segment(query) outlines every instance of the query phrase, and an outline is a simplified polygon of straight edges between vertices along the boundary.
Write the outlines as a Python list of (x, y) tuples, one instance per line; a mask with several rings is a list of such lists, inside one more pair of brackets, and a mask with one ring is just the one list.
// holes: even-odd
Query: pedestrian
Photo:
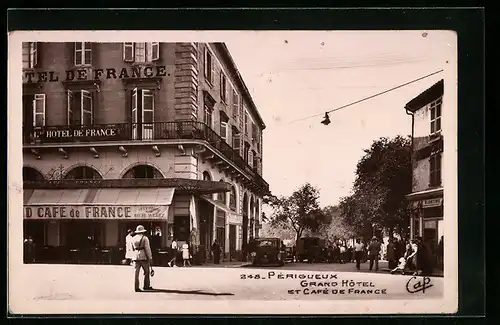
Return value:
[(32, 237), (28, 236), (23, 242), (24, 246), (24, 263), (34, 263), (35, 261), (35, 249), (36, 245)]
[(416, 241), (417, 247), (418, 247), (416, 256), (417, 264), (417, 271), (414, 275), (430, 275), (431, 272), (432, 274), (432, 265), (430, 257), (430, 248), (423, 241), (421, 237), (418, 237)]
[(130, 265), (132, 265), (132, 260), (134, 255), (133, 238), (135, 234), (132, 229), (127, 229), (127, 234), (125, 238), (125, 260), (123, 264)]
[(215, 240), (214, 241), (212, 247), (212, 251), (214, 259), (214, 264), (220, 264), (220, 254), (221, 254), (220, 250), (220, 246), (217, 239)]
[(386, 258), (388, 262), (389, 269), (393, 269), (397, 266), (396, 251), (395, 252), (396, 249), (392, 238), (389, 238), (389, 240), (386, 249)]
[(189, 242), (185, 242), (182, 246), (182, 250), (183, 266), (185, 267), (187, 263), (191, 268), (190, 258), (192, 257), (190, 253), (190, 247)]
[(378, 241), (376, 237), (373, 237), (371, 242), (368, 248), (369, 258), (370, 264), (369, 268), (371, 272), (372, 269), (375, 264), (375, 272), (378, 272), (379, 256), (381, 248), (380, 242)]
[(133, 239), (134, 254), (133, 259), (135, 272), (134, 277), (134, 287), (136, 292), (140, 292), (139, 281), (139, 277), (140, 269), (142, 268), (144, 272), (144, 281), (143, 290), (149, 290), (153, 289), (150, 283), (150, 267), (152, 263), (152, 255), (149, 238), (145, 234), (146, 230), (143, 225), (138, 225), (135, 231), (136, 234)]
[(173, 238), (171, 245), (170, 254), (172, 258), (171, 259), (168, 263), (167, 263), (169, 267), (176, 267), (176, 263), (178, 251), (178, 246), (177, 242), (175, 238)]
[(356, 240), (356, 242), (354, 245), (356, 265), (357, 270), (360, 270), (360, 263), (364, 253), (364, 245), (358, 237)]
[(343, 243), (341, 243), (339, 248), (340, 254), (340, 263), (343, 264), (344, 264), (346, 260), (345, 256), (346, 258), (346, 249)]
[(436, 250), (437, 250), (437, 260), (438, 268), (441, 270), (443, 270), (443, 264), (444, 266), (443, 260), (444, 262), (444, 236), (441, 236), (441, 237)]

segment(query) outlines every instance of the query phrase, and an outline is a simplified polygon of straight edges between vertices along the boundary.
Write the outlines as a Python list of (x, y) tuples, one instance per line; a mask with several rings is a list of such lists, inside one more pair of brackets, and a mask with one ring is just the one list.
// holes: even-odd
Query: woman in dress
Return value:
[(189, 243), (187, 242), (182, 245), (182, 252), (183, 262), (183, 266), (186, 266), (186, 264), (189, 266), (191, 266), (190, 260), (191, 256), (189, 248)]

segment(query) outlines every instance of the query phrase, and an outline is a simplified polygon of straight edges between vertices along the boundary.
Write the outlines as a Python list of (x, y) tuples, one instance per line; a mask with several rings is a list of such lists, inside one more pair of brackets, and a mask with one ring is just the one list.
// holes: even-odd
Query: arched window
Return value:
[[(226, 203), (226, 192), (221, 192), (217, 194), (217, 200), (224, 203), (225, 205)], [(224, 182), (224, 180), (222, 179), (220, 179), (220, 182)]]
[(80, 180), (91, 179), (95, 180), (102, 179), (102, 178), (98, 171), (91, 167), (87, 166), (79, 166), (72, 169), (66, 174), (64, 178), (70, 180)]
[(133, 167), (129, 170), (123, 175), (123, 178), (134, 179), (140, 179), (144, 178), (149, 179), (155, 179), (164, 178), (160, 171), (156, 168), (152, 166), (148, 165), (138, 165)]
[(230, 207), (231, 210), (236, 211), (237, 206), (236, 203), (236, 190), (234, 186), (231, 187), (229, 203)]
[(206, 171), (204, 172), (203, 173), (203, 180), (207, 180), (210, 181), (211, 179), (211, 178), (210, 174)]
[(41, 181), (45, 179), (45, 177), (37, 170), (31, 167), (23, 167), (23, 181)]

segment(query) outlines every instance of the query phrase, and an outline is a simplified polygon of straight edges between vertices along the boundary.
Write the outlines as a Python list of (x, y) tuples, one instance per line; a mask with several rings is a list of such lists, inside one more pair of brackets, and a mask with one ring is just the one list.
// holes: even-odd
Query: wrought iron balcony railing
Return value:
[(23, 136), (24, 144), (54, 144), (77, 143), (133, 141), (143, 141), (166, 140), (170, 139), (185, 140), (193, 139), (206, 141), (211, 145), (221, 152), (223, 156), (227, 158), (252, 177), (258, 185), (268, 191), (269, 186), (262, 177), (258, 174), (256, 169), (249, 166), (247, 162), (228, 144), (212, 129), (204, 123), (193, 121), (177, 121), (173, 122), (135, 123), (102, 124), (84, 125), (28, 127), (23, 127)]

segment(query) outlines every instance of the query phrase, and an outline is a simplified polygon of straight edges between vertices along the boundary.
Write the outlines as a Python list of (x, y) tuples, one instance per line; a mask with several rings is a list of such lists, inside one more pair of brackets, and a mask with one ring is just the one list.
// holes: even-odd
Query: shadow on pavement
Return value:
[(205, 292), (201, 290), (183, 290), (163, 289), (159, 289), (155, 288), (150, 290), (145, 290), (142, 292), (153, 293), (159, 292), (162, 293), (167, 293), (186, 294), (199, 295), (220, 296), (234, 296), (234, 294), (232, 293), (223, 293)]

